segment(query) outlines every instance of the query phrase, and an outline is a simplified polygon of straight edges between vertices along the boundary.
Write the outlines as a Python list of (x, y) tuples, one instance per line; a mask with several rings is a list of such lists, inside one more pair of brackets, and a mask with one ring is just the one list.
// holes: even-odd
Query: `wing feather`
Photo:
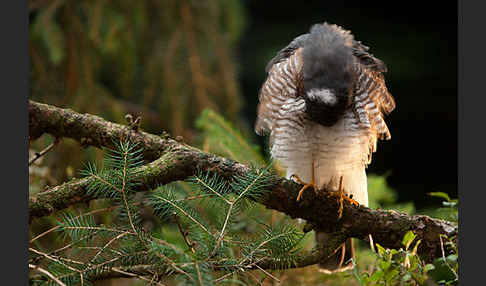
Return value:
[(296, 48), (291, 54), (286, 57), (280, 57), (272, 59), (273, 64), (268, 71), (268, 76), (261, 88), (259, 94), (259, 102), (257, 110), (257, 118), (255, 126), (255, 131), (260, 135), (262, 135), (270, 133), (272, 142), (272, 132), (282, 117), (282, 111), (286, 110), (284, 105), (287, 103), (289, 98), (296, 98), (300, 92), (302, 79), (302, 48)]
[(384, 120), (383, 116), (389, 114), (395, 107), (395, 103), (394, 99), (387, 89), (381, 69), (376, 68), (375, 65), (369, 66), (359, 61), (356, 65), (356, 70), (358, 75), (354, 90), (355, 94), (354, 99), (354, 110), (363, 127), (370, 128), (374, 132), (376, 137), (387, 140), (391, 138), (390, 132)]

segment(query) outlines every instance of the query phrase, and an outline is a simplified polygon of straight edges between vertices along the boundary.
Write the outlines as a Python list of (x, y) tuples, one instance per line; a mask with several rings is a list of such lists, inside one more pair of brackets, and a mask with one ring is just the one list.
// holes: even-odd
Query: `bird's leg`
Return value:
[(351, 198), (344, 194), (343, 185), (343, 176), (340, 177), (338, 193), (339, 201), (339, 207), (338, 214), (339, 214), (338, 218), (339, 220), (342, 216), (343, 208), (343, 204), (344, 200), (346, 200), (350, 203), (354, 205), (359, 206), (359, 203)]
[(317, 188), (315, 184), (315, 176), (314, 165), (314, 161), (312, 161), (312, 178), (310, 183), (306, 183), (301, 180), (298, 176), (294, 174), (290, 177), (291, 179), (294, 178), (296, 182), (297, 182), (304, 185), (299, 192), (297, 197), (297, 201), (299, 201), (304, 191), (305, 190), (310, 187), (314, 187), (313, 188), (317, 195)]
[(339, 214), (338, 219), (340, 219), (342, 217), (343, 207), (344, 192), (343, 189), (343, 176), (340, 177), (339, 188), (339, 208), (338, 212)]

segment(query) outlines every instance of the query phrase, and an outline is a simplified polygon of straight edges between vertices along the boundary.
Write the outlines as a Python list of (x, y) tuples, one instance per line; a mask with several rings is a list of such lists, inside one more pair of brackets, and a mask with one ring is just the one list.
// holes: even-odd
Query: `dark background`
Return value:
[[(409, 1), (403, 2), (389, 1), (385, 2), (373, 1), (351, 2), (345, 1), (244, 1), (247, 8), (248, 18), (247, 28), (239, 45), (240, 81), (245, 101), (244, 113), (251, 125), (255, 122), (258, 91), (266, 76), (264, 70), (266, 64), (278, 50), (287, 45), (293, 38), (308, 31), (312, 24), (327, 21), (352, 31), (356, 39), (370, 47), (370, 52), (387, 64), (388, 71), (385, 75), (387, 86), (397, 102), (397, 107), (386, 120), (392, 135), (392, 141), (380, 141), (368, 172), (382, 174), (392, 170), (387, 182), (398, 191), (400, 201), (413, 200), (418, 208), (441, 202), (424, 195), (429, 192), (441, 191), (457, 198), (457, 2)], [(260, 137), (260, 144), (264, 145), (264, 139)]]

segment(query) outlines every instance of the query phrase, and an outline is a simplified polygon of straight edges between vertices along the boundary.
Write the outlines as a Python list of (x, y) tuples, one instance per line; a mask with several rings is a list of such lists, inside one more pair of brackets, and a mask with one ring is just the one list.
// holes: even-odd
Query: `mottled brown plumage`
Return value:
[[(386, 88), (383, 73), (387, 71), (385, 64), (368, 52), (369, 48), (354, 39), (352, 34), (338, 26), (325, 23), (314, 25), (309, 33), (297, 37), (286, 47), (279, 51), (266, 67), (268, 75), (259, 92), (258, 116), (254, 130), (261, 135), (268, 134), (270, 138), (271, 156), (287, 168), (287, 178), (295, 175), (305, 182), (310, 182), (314, 171), (316, 187), (338, 190), (340, 178), (343, 177), (344, 192), (350, 195), (361, 204), (368, 206), (368, 200), (365, 168), (371, 161), (372, 153), (376, 151), (377, 139), (390, 139), (391, 135), (384, 119), (395, 107), (395, 101)], [(326, 234), (317, 235), (318, 243), (326, 243)], [(342, 270), (341, 264), (333, 268), (327, 263), (326, 268), (331, 271)]]

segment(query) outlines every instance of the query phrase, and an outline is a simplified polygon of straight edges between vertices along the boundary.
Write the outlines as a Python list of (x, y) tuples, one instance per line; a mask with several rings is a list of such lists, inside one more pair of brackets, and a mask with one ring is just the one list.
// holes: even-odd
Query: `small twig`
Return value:
[(237, 271), (235, 271), (225, 274), (218, 278), (212, 281), (215, 283), (218, 283), (219, 282), (227, 277), (228, 277), (234, 274)]
[(259, 264), (255, 264), (255, 268), (256, 267), (263, 272), (268, 276), (270, 277), (279, 283), (281, 282), (280, 280), (264, 269), (259, 266), (257, 265)]
[[(78, 218), (82, 216), (90, 215), (98, 213), (112, 210), (119, 207), (120, 206), (113, 206), (105, 208), (94, 210), (75, 217)], [(62, 226), (58, 225), (38, 235), (29, 241), (29, 243), (33, 243), (36, 240), (60, 228)]]
[(262, 284), (262, 282), (250, 272), (246, 272), (246, 274), (255, 280), (258, 284), (259, 285), (261, 286)]
[(234, 205), (234, 202), (229, 202), (229, 208), (226, 216), (225, 221), (221, 230), (216, 244), (209, 257), (213, 257), (220, 245), (224, 237), (227, 225), (228, 222)]
[(283, 236), (287, 234), (282, 233), (264, 241), (261, 243), (246, 256), (244, 258), (238, 265), (238, 266), (242, 266), (244, 262), (250, 258), (253, 254), (263, 246), (271, 241)]
[(133, 119), (133, 116), (131, 114), (127, 114), (126, 113), (125, 118), (129, 124), (129, 128), (137, 132), (139, 129), (141, 118), (139, 115), (136, 119)]
[(218, 196), (226, 202), (226, 203), (231, 204), (231, 202), (222, 195), (216, 191), (210, 186), (205, 183), (207, 182), (205, 182), (198, 177), (196, 176), (195, 178), (197, 182), (213, 192), (214, 194)]
[(150, 282), (149, 285), (154, 282), (158, 285), (164, 286), (166, 285), (156, 281), (154, 281), (143, 276), (128, 272), (122, 270), (114, 267), (110, 269), (113, 270), (115, 272), (125, 275), (137, 278)]
[(197, 220), (189, 214), (176, 204), (175, 203), (160, 196), (155, 195), (155, 197), (160, 199), (169, 204), (180, 211), (187, 217), (195, 223), (202, 229), (207, 233), (211, 235), (211, 231), (210, 233), (209, 230)]
[(71, 247), (76, 244), (81, 242), (85, 240), (84, 239), (88, 238), (88, 237), (96, 235), (100, 230), (98, 230), (92, 234), (89, 234), (82, 237), (81, 238), (66, 245), (49, 253), (49, 255), (54, 255), (67, 249)]
[(370, 247), (373, 252), (376, 253), (376, 252), (373, 239), (371, 234), (368, 235), (369, 239)]
[(43, 256), (50, 260), (54, 261), (77, 273), (81, 273), (82, 272), (78, 269), (72, 267), (62, 262), (61, 259), (72, 263), (83, 264), (82, 262), (76, 261), (70, 259), (58, 257), (54, 257), (52, 256), (35, 249), (31, 248), (29, 248), (29, 252), (30, 251)]
[(126, 232), (122, 233), (113, 238), (101, 248), (91, 260), (91, 263), (93, 263), (100, 254), (110, 245), (117, 240), (121, 238), (126, 235), (130, 234), (130, 232)]
[(56, 145), (60, 142), (60, 138), (59, 137), (55, 139), (54, 142), (53, 142), (44, 149), (42, 151), (38, 152), (35, 153), (34, 157), (29, 160), (29, 166), (30, 166), (38, 159), (50, 151)]
[(179, 199), (173, 201), (175, 202), (188, 201), (198, 199), (210, 197), (214, 197), (214, 195), (212, 194), (203, 194), (201, 195), (186, 197), (182, 199)]
[(55, 281), (58, 285), (65, 286), (67, 285), (65, 284), (57, 278), (52, 274), (46, 270), (36, 265), (29, 264), (29, 268), (33, 269), (45, 274), (50, 278)]
[(123, 165), (122, 187), (121, 189), (122, 195), (126, 210), (127, 210), (127, 215), (129, 219), (130, 225), (133, 231), (138, 234), (138, 233), (134, 225), (132, 217), (128, 203), (128, 201), (125, 188), (126, 184), (128, 157), (128, 153), (125, 149), (123, 159), (124, 160)]
[(458, 278), (458, 276), (455, 270), (451, 267), (447, 261), (445, 256), (445, 252), (444, 250), (442, 236), (444, 235), (440, 234), (442, 235), (439, 235), (441, 250), (442, 254), (442, 258), (444, 262), (454, 275), (457, 280)]
[(36, 240), (56, 230), (60, 228), (62, 226), (60, 225), (53, 227), (46, 231), (38, 235), (29, 241), (29, 243), (33, 243)]
[(184, 230), (181, 224), (178, 216), (176, 212), (173, 213), (174, 219), (175, 221), (181, 234), (182, 235), (185, 242), (188, 246), (193, 254), (194, 252), (195, 254), (194, 244), (189, 240), (188, 236), (188, 232)]
[(195, 267), (197, 272), (198, 280), (200, 286), (203, 286), (202, 278), (201, 275), (198, 263), (197, 264), (197, 260), (195, 263)]

